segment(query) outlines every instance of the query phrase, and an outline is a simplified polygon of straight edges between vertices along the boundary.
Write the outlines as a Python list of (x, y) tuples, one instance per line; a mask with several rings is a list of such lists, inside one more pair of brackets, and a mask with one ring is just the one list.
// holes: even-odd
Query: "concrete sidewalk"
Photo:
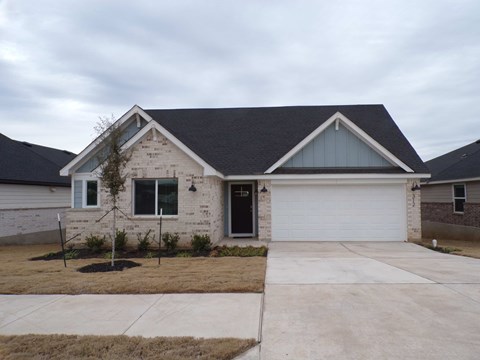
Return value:
[(227, 337), (259, 339), (262, 294), (179, 294), (133, 295), (0, 295), (0, 335), (41, 334), (118, 335), (153, 337), (160, 336), (188, 336), (208, 338), (223, 338)]

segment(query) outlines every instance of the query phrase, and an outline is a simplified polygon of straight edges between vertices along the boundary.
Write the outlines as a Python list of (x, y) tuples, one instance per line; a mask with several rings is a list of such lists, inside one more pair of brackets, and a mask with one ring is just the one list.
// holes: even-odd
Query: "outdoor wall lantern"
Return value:
[(197, 190), (194, 184), (194, 180), (192, 176), (192, 184), (189, 188), (188, 190), (192, 192), (196, 192)]
[(412, 191), (416, 191), (421, 189), (421, 187), (417, 184), (419, 183), (414, 183), (411, 189)]
[(265, 186), (265, 185), (264, 183), (262, 190), (261, 188), (260, 192), (264, 193), (268, 192), (268, 191)]

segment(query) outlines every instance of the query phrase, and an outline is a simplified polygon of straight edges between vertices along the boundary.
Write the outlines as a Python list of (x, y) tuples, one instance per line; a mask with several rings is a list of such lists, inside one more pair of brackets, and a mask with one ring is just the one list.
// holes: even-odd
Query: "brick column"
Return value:
[[(271, 181), (259, 181), (258, 198), (258, 226), (259, 232), (258, 236), (259, 240), (271, 240)], [(266, 192), (259, 191), (263, 188), (263, 184), (268, 191)]]
[(420, 184), (420, 179), (412, 179), (407, 181), (406, 187), (407, 205), (407, 237), (409, 241), (421, 240), (421, 233), (421, 190), (412, 191), (412, 187), (415, 184)]

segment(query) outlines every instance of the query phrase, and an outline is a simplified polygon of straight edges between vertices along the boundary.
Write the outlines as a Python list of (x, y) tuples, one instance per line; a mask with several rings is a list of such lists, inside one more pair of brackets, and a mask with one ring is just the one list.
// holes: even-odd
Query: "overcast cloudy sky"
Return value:
[(79, 152), (92, 140), (98, 116), (120, 116), (136, 103), (144, 108), (174, 108), (383, 103), (424, 161), (480, 138), (480, 0), (322, 1), (199, 1), (132, 1), (0, 0), (0, 132), (12, 138)]

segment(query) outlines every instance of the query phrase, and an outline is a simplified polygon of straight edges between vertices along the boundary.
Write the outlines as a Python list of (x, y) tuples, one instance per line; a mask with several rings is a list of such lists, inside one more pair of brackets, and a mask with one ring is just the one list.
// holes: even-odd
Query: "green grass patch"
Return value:
[(266, 256), (267, 252), (267, 248), (265, 246), (259, 247), (248, 246), (246, 247), (232, 246), (234, 247), (221, 246), (223, 247), (218, 247), (213, 250), (217, 253), (211, 255), (213, 256), (224, 257), (228, 256), (243, 257), (253, 257), (258, 256), (262, 257)]

